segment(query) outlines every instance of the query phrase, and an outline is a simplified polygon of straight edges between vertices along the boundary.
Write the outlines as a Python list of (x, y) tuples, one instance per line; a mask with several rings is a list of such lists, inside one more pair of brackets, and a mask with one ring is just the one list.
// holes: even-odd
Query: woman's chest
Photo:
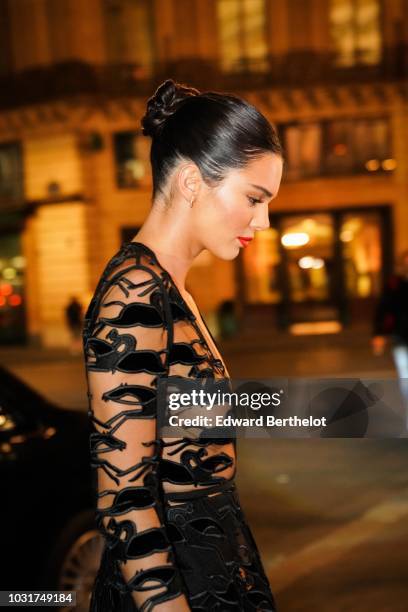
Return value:
[[(173, 347), (180, 347), (179, 353), (184, 355), (185, 359), (183, 365), (183, 359), (176, 359), (176, 363), (172, 362), (172, 366), (177, 365), (193, 366), (190, 376), (196, 375), (200, 376), (204, 374), (203, 370), (207, 368), (209, 376), (217, 378), (230, 378), (226, 365), (222, 357), (219, 349), (194, 301), (183, 296), (185, 303), (188, 308), (188, 316), (180, 319), (174, 322), (173, 333)], [(183, 375), (189, 376), (185, 371)]]

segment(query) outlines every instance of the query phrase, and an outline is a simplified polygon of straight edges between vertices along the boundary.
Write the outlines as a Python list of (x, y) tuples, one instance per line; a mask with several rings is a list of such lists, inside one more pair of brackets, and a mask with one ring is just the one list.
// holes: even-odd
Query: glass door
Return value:
[(283, 265), (285, 271), (286, 295), (288, 322), (300, 322), (337, 320), (339, 315), (334, 282), (335, 276), (334, 223), (333, 214), (312, 214), (310, 215), (283, 215), (280, 220), (280, 239)]
[(341, 325), (361, 323), (366, 326), (370, 324), (384, 279), (390, 271), (392, 255), (392, 236), (390, 212), (388, 206), (359, 209), (339, 209), (326, 212), (298, 213), (276, 213), (271, 215), (271, 228), (256, 234), (254, 240), (248, 249), (243, 250), (239, 278), (246, 323), (258, 327), (264, 325), (283, 328), (303, 324), (304, 329), (321, 329), (338, 330)]
[(386, 265), (387, 255), (384, 248), (387, 243), (383, 235), (388, 225), (386, 211), (381, 210), (350, 212), (341, 214), (340, 237), (342, 252), (342, 262), (344, 282), (344, 292), (348, 307), (348, 319), (354, 322), (363, 321), (367, 322), (373, 317), (375, 306), (381, 292)]
[(261, 232), (256, 232), (254, 238), (249, 247), (242, 250), (242, 271), (244, 279), (242, 285), (244, 289), (243, 298), (245, 313), (245, 324), (250, 326), (271, 325), (276, 326), (278, 309), (282, 301), (282, 289), (280, 280), (281, 256), (279, 245), (279, 235), (276, 227), (271, 227)]

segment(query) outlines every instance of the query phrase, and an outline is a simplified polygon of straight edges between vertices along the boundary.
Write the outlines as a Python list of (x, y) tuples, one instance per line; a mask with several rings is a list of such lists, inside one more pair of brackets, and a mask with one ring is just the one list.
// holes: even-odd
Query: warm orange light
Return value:
[(353, 231), (346, 229), (342, 231), (340, 235), (340, 240), (344, 242), (349, 242), (353, 240), (354, 236), (354, 235)]
[(17, 306), (18, 306), (21, 304), (22, 300), (21, 296), (17, 294), (12, 294), (8, 299), (10, 305), (14, 307)]
[(347, 147), (345, 144), (339, 143), (333, 147), (334, 154), (337, 156), (342, 156), (346, 155), (347, 151)]
[(378, 159), (369, 159), (365, 164), (366, 169), (369, 171), (375, 171), (379, 169), (380, 165), (380, 163)]
[(4, 306), (6, 302), (6, 300), (4, 296), (0, 295), (0, 307)]
[(397, 165), (396, 160), (391, 158), (390, 158), (382, 161), (382, 168), (387, 171), (391, 171), (395, 169)]
[(291, 325), (289, 329), (290, 333), (294, 335), (329, 334), (339, 333), (342, 329), (341, 323), (337, 321), (317, 321), (319, 322), (314, 322), (296, 323)]
[(0, 285), (0, 295), (4, 296), (8, 296), (12, 294), (13, 292), (13, 288), (11, 284), (7, 283)]

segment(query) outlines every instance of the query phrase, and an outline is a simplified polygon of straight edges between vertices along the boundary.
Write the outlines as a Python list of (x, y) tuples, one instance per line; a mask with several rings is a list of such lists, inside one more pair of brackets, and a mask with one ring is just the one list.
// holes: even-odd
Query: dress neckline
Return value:
[[(202, 339), (205, 343), (208, 349), (212, 352), (204, 335), (197, 321), (197, 318), (188, 304), (183, 297), (178, 287), (170, 273), (163, 267), (154, 251), (144, 243), (139, 241), (129, 241), (123, 245), (136, 245), (141, 247), (151, 256), (171, 282), (176, 292), (184, 307), (186, 308), (194, 322)], [(218, 352), (221, 357), (221, 351), (206, 322), (197, 304), (196, 306), (202, 320), (210, 337), (218, 351)], [(215, 361), (220, 362), (224, 370), (225, 369), (222, 361), (216, 358)]]

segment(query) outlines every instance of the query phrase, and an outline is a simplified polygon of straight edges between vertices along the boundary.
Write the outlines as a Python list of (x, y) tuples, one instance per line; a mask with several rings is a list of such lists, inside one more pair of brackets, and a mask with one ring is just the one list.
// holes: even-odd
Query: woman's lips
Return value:
[(248, 246), (249, 242), (253, 239), (252, 238), (238, 237), (238, 239), (244, 247)]

